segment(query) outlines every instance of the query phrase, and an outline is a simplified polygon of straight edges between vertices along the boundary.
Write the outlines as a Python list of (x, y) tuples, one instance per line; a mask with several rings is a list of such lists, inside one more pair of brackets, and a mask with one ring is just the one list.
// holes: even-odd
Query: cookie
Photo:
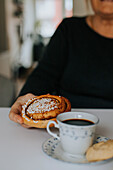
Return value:
[(105, 142), (104, 141), (97, 143), (93, 145), (88, 149), (86, 153), (86, 157), (89, 162), (93, 162), (98, 161), (105, 160), (113, 157), (113, 140), (109, 140)]

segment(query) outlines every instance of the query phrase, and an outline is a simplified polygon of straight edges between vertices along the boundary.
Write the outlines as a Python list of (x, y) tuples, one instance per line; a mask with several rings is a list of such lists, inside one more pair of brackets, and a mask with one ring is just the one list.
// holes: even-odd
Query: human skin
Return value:
[(91, 0), (91, 3), (93, 10), (95, 14), (91, 16), (88, 16), (86, 19), (87, 24), (96, 32), (101, 35), (108, 38), (113, 38), (113, 0)]
[(23, 122), (23, 120), (21, 116), (22, 106), (26, 101), (33, 98), (34, 97), (36, 96), (30, 93), (29, 93), (23, 96), (18, 97), (18, 98), (12, 106), (10, 111), (9, 116), (10, 120), (11, 120), (22, 125), (22, 126), (26, 128), (30, 128), (30, 126), (25, 125)]

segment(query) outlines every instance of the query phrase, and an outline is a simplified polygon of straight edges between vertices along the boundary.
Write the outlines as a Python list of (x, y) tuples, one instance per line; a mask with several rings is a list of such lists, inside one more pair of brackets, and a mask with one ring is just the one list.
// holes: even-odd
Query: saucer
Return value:
[[(88, 162), (88, 161), (85, 156), (86, 155), (84, 155), (80, 157), (66, 153), (62, 148), (60, 142), (57, 138), (52, 137), (50, 138), (43, 143), (42, 148), (44, 152), (45, 153), (49, 156), (55, 159), (66, 162), (80, 164), (96, 164), (105, 163), (109, 161), (113, 160), (113, 158), (107, 159), (102, 161), (92, 162)], [(94, 143), (98, 143), (102, 141), (106, 141), (110, 138), (103, 137), (105, 136), (96, 135), (95, 140), (94, 138)]]

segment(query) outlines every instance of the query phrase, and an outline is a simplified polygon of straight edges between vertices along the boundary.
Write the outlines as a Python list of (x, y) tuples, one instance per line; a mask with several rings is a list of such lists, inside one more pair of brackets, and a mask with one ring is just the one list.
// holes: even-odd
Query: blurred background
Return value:
[(18, 95), (20, 90), (24, 84), (28, 76), (37, 65), (39, 60), (43, 56), (43, 52), (45, 47), (48, 43), (50, 38), (63, 18), (67, 17), (76, 16), (85, 16), (93, 13), (90, 4), (90, 0), (0, 0), (0, 107), (6, 107), (10, 106)]

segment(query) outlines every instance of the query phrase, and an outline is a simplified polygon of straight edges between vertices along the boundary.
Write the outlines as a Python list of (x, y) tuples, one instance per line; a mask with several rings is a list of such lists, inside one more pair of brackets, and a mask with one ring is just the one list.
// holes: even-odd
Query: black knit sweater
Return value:
[(25, 85), (19, 95), (23, 95), (30, 92), (36, 95), (44, 94), (49, 93), (53, 94), (62, 95), (68, 98), (71, 102), (73, 108), (113, 108), (113, 39), (103, 37), (94, 31), (87, 25), (85, 17), (81, 18), (71, 17), (73, 18), (68, 18), (63, 20), (55, 32), (50, 41), (46, 49), (43, 57), (40, 61), (38, 66), (33, 72), (28, 79)]

